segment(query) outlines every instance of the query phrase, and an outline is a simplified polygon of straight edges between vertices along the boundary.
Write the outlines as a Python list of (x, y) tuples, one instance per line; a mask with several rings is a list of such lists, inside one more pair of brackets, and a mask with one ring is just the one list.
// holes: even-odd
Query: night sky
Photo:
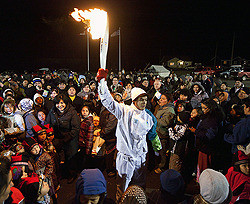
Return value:
[[(190, 59), (195, 62), (201, 62), (205, 65), (211, 63), (217, 45), (218, 64), (220, 59), (230, 59), (233, 36), (235, 31), (235, 43), (234, 56), (250, 59), (250, 31), (248, 6), (239, 1), (197, 1), (171, 0), (106, 0), (100, 1), (86, 0), (2, 0), (0, 14), (1, 18), (0, 33), (1, 49), (0, 53), (1, 59), (0, 67), (2, 71), (8, 69), (14, 69), (18, 70), (25, 69), (32, 70), (43, 67), (60, 68), (67, 68), (78, 71), (83, 71), (87, 69), (86, 44), (86, 38), (78, 34), (84, 31), (83, 24), (75, 22), (69, 15), (74, 7), (84, 10), (91, 8), (100, 8), (108, 11), (111, 34), (121, 26), (122, 50), (122, 67), (128, 70), (144, 68), (149, 63), (157, 65), (163, 56), (176, 57), (183, 59)], [(118, 68), (118, 37), (110, 38), (107, 67), (114, 70)], [(90, 66), (93, 71), (97, 70), (99, 66), (99, 41), (90, 40)]]

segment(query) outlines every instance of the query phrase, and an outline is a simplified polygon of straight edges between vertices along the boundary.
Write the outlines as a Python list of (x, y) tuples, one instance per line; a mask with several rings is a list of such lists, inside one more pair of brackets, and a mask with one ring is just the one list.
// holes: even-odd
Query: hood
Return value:
[(43, 101), (42, 105), (44, 105), (44, 99), (42, 95), (38, 93), (36, 93), (33, 98), (33, 101), (35, 105), (39, 105), (38, 104), (36, 101), (36, 99), (40, 97), (40, 99), (41, 97)]
[(4, 90), (3, 94), (3, 98), (5, 98), (6, 94), (8, 91), (12, 92), (13, 96), (15, 95), (13, 90), (8, 88)]
[(191, 91), (193, 91), (193, 89), (194, 85), (198, 85), (200, 87), (200, 91), (201, 89), (204, 93), (205, 92), (205, 88), (202, 86), (200, 82), (194, 82), (193, 84), (192, 82)]
[(75, 199), (76, 203), (80, 203), (79, 202), (80, 195), (98, 195), (106, 192), (107, 190), (107, 184), (105, 179), (102, 173), (99, 169), (84, 169), (81, 173), (76, 183), (76, 195)]

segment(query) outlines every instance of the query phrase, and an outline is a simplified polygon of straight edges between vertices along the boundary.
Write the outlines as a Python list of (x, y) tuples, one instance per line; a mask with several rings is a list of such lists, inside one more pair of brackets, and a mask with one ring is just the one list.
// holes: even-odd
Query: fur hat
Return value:
[(200, 193), (203, 198), (203, 199), (212, 204), (218, 203), (222, 203), (227, 200), (230, 194), (231, 194), (231, 190), (228, 182), (226, 178), (223, 174), (212, 169), (205, 169), (201, 174), (199, 179), (200, 189)]
[(29, 98), (25, 98), (21, 100), (19, 104), (20, 104), (21, 109), (26, 112), (30, 111), (31, 109), (32, 111), (33, 105), (33, 101)]
[(137, 99), (140, 95), (147, 95), (147, 94), (143, 89), (136, 87), (134, 87), (131, 91), (131, 97), (133, 102), (136, 98)]
[(35, 145), (38, 145), (38, 143), (33, 137), (29, 137), (25, 139), (22, 143), (23, 147), (24, 145), (25, 151), (29, 152)]
[(163, 189), (167, 192), (172, 195), (176, 195), (183, 194), (184, 192), (184, 184), (185, 186), (184, 180), (181, 174), (178, 172), (172, 169), (167, 169), (169, 170), (164, 171), (160, 176), (161, 185)]

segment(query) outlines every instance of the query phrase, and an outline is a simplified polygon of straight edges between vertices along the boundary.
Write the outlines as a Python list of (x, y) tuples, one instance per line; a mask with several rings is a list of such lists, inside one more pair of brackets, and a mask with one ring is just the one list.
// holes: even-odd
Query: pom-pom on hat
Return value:
[(179, 195), (183, 193), (184, 193), (184, 184), (185, 186), (184, 180), (180, 173), (172, 169), (167, 169), (169, 170), (164, 171), (160, 176), (161, 185), (163, 189), (167, 192), (172, 195)]
[(131, 95), (132, 101), (136, 100), (140, 95), (147, 95), (147, 94), (143, 89), (136, 87), (134, 87), (131, 91)]
[(236, 152), (234, 156), (235, 156), (235, 161), (234, 165), (236, 166), (237, 165), (246, 164), (244, 163), (249, 163), (250, 161), (249, 155), (248, 157), (244, 152), (239, 150), (240, 151)]
[(29, 152), (35, 145), (38, 145), (38, 143), (33, 137), (29, 137), (25, 139), (22, 143), (23, 147), (24, 145), (25, 151)]
[(231, 192), (229, 184), (226, 178), (223, 174), (212, 169), (205, 169), (201, 174), (199, 179), (200, 189), (200, 193), (204, 200), (206, 200), (208, 202), (213, 204), (222, 203), (228, 199), (228, 198), (231, 194)]

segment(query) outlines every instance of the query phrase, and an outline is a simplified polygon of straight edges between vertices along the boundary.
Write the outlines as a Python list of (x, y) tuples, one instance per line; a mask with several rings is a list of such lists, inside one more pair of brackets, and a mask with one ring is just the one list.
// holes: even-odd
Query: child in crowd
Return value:
[(187, 139), (188, 133), (188, 123), (190, 115), (190, 113), (186, 111), (181, 111), (177, 116), (177, 120), (176, 124), (173, 129), (172, 127), (168, 128), (170, 139), (170, 148), (171, 154), (169, 164), (169, 169), (173, 169), (181, 173), (183, 169), (183, 164), (185, 153), (187, 147), (187, 143), (188, 137)]

